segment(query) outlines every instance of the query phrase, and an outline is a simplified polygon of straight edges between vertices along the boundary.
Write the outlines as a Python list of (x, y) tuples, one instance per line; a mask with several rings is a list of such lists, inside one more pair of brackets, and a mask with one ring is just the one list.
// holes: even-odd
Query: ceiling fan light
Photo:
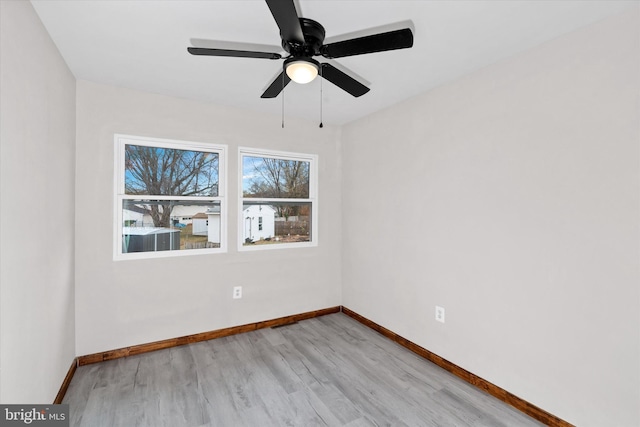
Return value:
[(318, 74), (319, 66), (317, 62), (309, 58), (310, 59), (300, 59), (294, 60), (285, 64), (286, 73), (290, 79), (299, 84), (305, 84), (314, 80)]

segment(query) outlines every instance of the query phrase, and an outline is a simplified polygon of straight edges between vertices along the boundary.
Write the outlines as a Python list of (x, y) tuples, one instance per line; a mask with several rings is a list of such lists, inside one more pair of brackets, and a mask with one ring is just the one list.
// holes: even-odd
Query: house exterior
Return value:
[[(139, 227), (153, 227), (154, 225), (153, 220), (147, 209), (145, 209), (144, 205), (129, 205), (123, 209), (123, 220), (124, 226)], [(200, 205), (176, 205), (172, 207), (170, 219), (171, 225), (174, 226), (180, 224), (188, 225), (194, 223), (193, 219), (196, 214), (200, 213), (206, 216), (203, 212), (204, 207)], [(206, 231), (202, 234), (206, 236)]]
[(171, 221), (174, 225), (178, 223), (185, 224), (185, 225), (192, 224), (194, 215), (200, 213), (204, 210), (203, 206), (191, 205), (176, 205), (172, 207), (171, 217)]
[(129, 227), (141, 227), (144, 225), (144, 221), (145, 215), (144, 210), (138, 208), (134, 206), (127, 209), (123, 209), (122, 214), (122, 218), (124, 226)]
[(246, 241), (248, 240), (253, 241), (270, 238), (275, 236), (275, 219), (276, 211), (272, 206), (266, 205), (248, 205), (243, 210), (243, 240)]

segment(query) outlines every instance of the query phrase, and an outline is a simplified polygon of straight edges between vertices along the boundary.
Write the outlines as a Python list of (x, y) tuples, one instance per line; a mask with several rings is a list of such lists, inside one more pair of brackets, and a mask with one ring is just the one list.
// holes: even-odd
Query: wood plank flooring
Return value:
[(79, 367), (62, 402), (70, 404), (71, 426), (122, 427), (279, 426), (401, 426), (512, 427), (541, 426), (538, 422), (461, 380), (341, 313), (336, 313), (277, 328), (264, 329), (237, 335)]

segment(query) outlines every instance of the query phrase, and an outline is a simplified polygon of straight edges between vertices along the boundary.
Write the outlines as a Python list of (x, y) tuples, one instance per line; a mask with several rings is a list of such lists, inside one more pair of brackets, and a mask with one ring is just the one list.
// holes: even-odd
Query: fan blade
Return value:
[(284, 69), (271, 83), (264, 92), (261, 96), (261, 98), (273, 98), (277, 97), (284, 88), (291, 80), (285, 72)]
[(276, 59), (281, 59), (281, 55), (277, 53), (267, 52), (261, 52), (237, 50), (225, 49), (202, 48), (194, 47), (187, 47), (187, 51), (193, 55), (215, 56), (238, 57), (253, 58)]
[(320, 50), (322, 56), (329, 58), (336, 58), (384, 51), (408, 48), (413, 47), (413, 33), (408, 27), (403, 29), (361, 37), (343, 41), (332, 43), (322, 46)]
[(304, 36), (293, 0), (265, 0), (280, 30), (281, 38), (286, 41), (302, 44), (305, 42)]
[(321, 63), (321, 76), (332, 83), (344, 90), (355, 97), (361, 96), (368, 92), (370, 89), (352, 77), (328, 63)]
[(258, 52), (271, 53), (278, 53), (282, 54), (283, 50), (282, 46), (276, 45), (269, 45), (244, 42), (236, 42), (217, 40), (194, 38), (190, 38), (191, 47), (229, 50)]

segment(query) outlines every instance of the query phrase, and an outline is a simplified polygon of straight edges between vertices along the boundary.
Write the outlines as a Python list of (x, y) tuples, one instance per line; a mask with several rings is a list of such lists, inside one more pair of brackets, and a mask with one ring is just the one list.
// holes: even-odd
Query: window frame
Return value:
[[(120, 134), (114, 134), (114, 212), (113, 257), (115, 261), (126, 260), (162, 258), (180, 256), (192, 256), (221, 253), (226, 253), (228, 248), (227, 233), (228, 224), (227, 209), (227, 196), (226, 154), (228, 150), (226, 145), (189, 141), (136, 136)], [(220, 247), (214, 248), (171, 250), (136, 252), (123, 252), (122, 245), (124, 223), (123, 218), (123, 204), (125, 200), (136, 200), (141, 199), (153, 201), (167, 201), (171, 200), (220, 203)], [(201, 151), (214, 153), (218, 154), (218, 196), (181, 196), (126, 194), (125, 187), (125, 149), (126, 145), (132, 145), (191, 151)]]
[[(238, 252), (317, 247), (319, 242), (318, 213), (318, 154), (299, 153), (267, 149), (262, 149), (247, 147), (239, 147), (238, 152), (238, 231)], [(243, 216), (243, 208), (245, 200), (253, 202), (264, 201), (266, 206), (269, 202), (288, 203), (298, 203), (302, 202), (311, 204), (311, 233), (309, 242), (300, 242), (259, 245), (244, 245), (243, 239), (245, 223)], [(309, 162), (309, 198), (274, 198), (244, 197), (243, 185), (244, 171), (244, 157), (257, 157)]]

